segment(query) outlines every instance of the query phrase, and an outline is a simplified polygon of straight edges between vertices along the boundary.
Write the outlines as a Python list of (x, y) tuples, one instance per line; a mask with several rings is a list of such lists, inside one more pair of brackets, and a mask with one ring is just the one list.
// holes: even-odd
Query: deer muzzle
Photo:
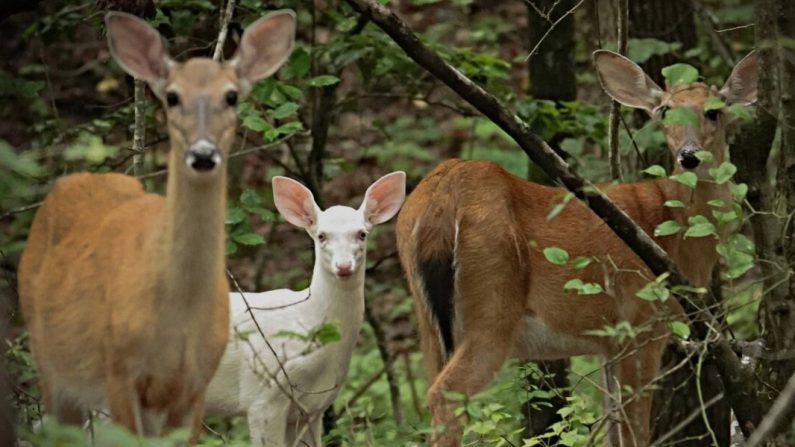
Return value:
[(200, 139), (189, 147), (185, 156), (185, 161), (188, 167), (196, 171), (203, 172), (214, 170), (222, 161), (222, 156), (220, 151), (217, 146), (206, 139)]

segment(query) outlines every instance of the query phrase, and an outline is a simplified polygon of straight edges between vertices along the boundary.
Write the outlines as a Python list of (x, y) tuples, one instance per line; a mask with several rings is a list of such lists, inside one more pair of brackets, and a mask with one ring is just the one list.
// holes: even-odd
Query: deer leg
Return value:
[(445, 425), (445, 431), (433, 437), (432, 445), (436, 447), (457, 447), (460, 443), (460, 439), (462, 428), (462, 422), (454, 416), (456, 402), (451, 402), (444, 395), (444, 391), (461, 393), (468, 397), (480, 391), (488, 385), (507, 357), (510, 351), (512, 330), (500, 330), (495, 327), (493, 332), (488, 334), (478, 334), (464, 339), (449, 362), (443, 369), (428, 391), (428, 401), (434, 427)]
[(144, 435), (144, 432), (139, 398), (134, 384), (132, 380), (125, 376), (117, 375), (107, 377), (105, 384), (106, 395), (111, 416), (114, 423), (126, 427), (130, 432), (140, 435)]
[[(615, 373), (612, 379), (608, 376), (608, 380), (612, 381), (610, 389), (615, 389), (614, 395), (621, 393), (619, 407), (613, 399), (615, 418), (619, 420), (620, 430), (612, 430), (606, 440), (611, 446), (636, 447), (645, 447), (649, 445), (650, 439), (650, 416), (653, 392), (650, 386), (659, 372), (662, 354), (667, 338), (660, 339), (637, 340), (637, 347), (631, 348), (620, 358), (615, 366)], [(631, 387), (631, 393), (624, 388)]]

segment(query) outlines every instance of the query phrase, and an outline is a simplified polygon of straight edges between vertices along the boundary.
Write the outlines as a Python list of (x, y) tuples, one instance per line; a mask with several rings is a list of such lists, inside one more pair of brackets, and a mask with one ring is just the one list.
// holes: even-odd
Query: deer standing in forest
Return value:
[[(367, 189), (363, 202), (358, 209), (336, 205), (322, 212), (317, 206), (311, 192), (299, 183), (286, 177), (274, 177), (273, 182), (274, 200), (277, 208), (287, 221), (305, 230), (315, 242), (315, 261), (311, 283), (308, 289), (301, 291), (282, 289), (259, 293), (231, 293), (231, 338), (218, 370), (208, 389), (206, 404), (208, 414), (227, 415), (247, 415), (252, 446), (292, 447), (296, 446), (321, 447), (323, 413), (333, 402), (344, 382), (363, 319), (365, 266), (368, 233), (375, 225), (388, 221), (397, 213), (405, 197), (405, 173), (396, 171), (379, 179)], [(327, 323), (337, 323), (341, 339), (322, 345), (315, 340), (300, 337)]]
[(228, 286), (225, 275), (226, 160), (234, 139), (237, 101), (250, 91), (254, 82), (275, 72), (287, 59), (294, 44), (295, 16), (291, 11), (277, 11), (259, 20), (245, 31), (235, 58), (225, 63), (197, 57), (180, 64), (171, 59), (158, 32), (139, 18), (115, 11), (106, 16), (109, 45), (116, 62), (130, 75), (146, 81), (165, 106), (171, 145), (166, 196), (145, 193), (138, 179), (118, 174), (76, 174), (59, 179), (36, 215), (19, 268), (20, 299), (40, 377), (39, 384), (46, 408), (63, 423), (82, 424), (87, 410), (109, 408), (113, 421), (140, 435), (159, 435), (163, 427), (191, 426), (193, 442), (201, 431), (205, 390), (218, 365), (227, 343), (229, 319)]
[[(433, 437), (432, 444), (438, 447), (458, 446), (463, 422), (453, 414), (455, 403), (443, 396), (447, 390), (471, 396), (486, 387), (508, 356), (537, 361), (600, 353), (612, 365), (604, 370), (608, 389), (620, 390), (629, 385), (633, 391), (621, 396), (620, 430), (610, 429), (606, 441), (617, 446), (646, 446), (649, 442), (649, 420), (652, 395), (648, 387), (658, 372), (671, 321), (683, 318), (683, 311), (675, 299), (654, 302), (636, 298), (636, 292), (654, 278), (642, 261), (588, 208), (576, 200), (566, 205), (557, 217), (547, 220), (551, 208), (561, 200), (565, 190), (516, 179), (493, 162), (448, 160), (427, 175), (408, 198), (398, 218), (396, 232), (399, 253), (414, 299), (425, 366), (431, 383), (427, 396), (434, 426), (440, 429)], [(696, 114), (696, 123), (663, 125), (667, 143), (675, 159), (675, 172), (693, 171), (699, 180), (695, 189), (667, 178), (607, 186), (607, 195), (650, 235), (658, 224), (673, 219), (686, 229), (690, 216), (703, 215), (715, 223), (711, 210), (731, 206), (730, 184), (716, 184), (707, 171), (726, 159), (725, 127), (729, 118), (725, 109), (705, 110), (705, 100), (714, 95), (729, 104), (755, 102), (757, 61), (753, 52), (738, 63), (724, 86), (719, 90), (699, 82), (661, 89), (633, 61), (609, 51), (597, 51), (593, 57), (603, 89), (619, 103), (645, 111), (659, 122), (670, 108), (683, 107)], [(717, 258), (717, 237), (684, 238), (681, 233), (656, 239), (695, 287), (707, 286)], [(581, 270), (547, 261), (542, 251), (550, 246), (565, 249), (571, 259), (585, 257), (594, 260)], [(644, 329), (633, 339), (625, 340), (587, 334), (591, 331), (622, 322)], [(588, 296), (563, 289), (571, 278), (602, 285), (604, 292)], [(664, 206), (669, 199), (683, 202), (682, 208)], [(700, 151), (710, 152), (712, 161), (701, 161)], [(726, 228), (718, 227), (717, 234), (725, 234)]]

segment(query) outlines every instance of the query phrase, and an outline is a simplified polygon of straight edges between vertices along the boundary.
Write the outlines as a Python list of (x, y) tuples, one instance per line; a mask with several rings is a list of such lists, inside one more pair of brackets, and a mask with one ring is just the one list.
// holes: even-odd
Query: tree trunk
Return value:
[[(634, 38), (652, 38), (667, 42), (680, 42), (683, 50), (694, 47), (697, 42), (693, 0), (643, 0), (643, 1), (629, 1), (629, 37)], [(642, 67), (651, 78), (660, 85), (663, 86), (662, 68), (681, 61), (680, 56), (670, 53), (652, 57), (642, 64)]]
[[(778, 101), (781, 136), (781, 150), (776, 187), (770, 208), (779, 218), (771, 216), (762, 229), (760, 250), (770, 250), (765, 254), (772, 263), (771, 268), (777, 271), (768, 283), (787, 278), (779, 287), (775, 287), (764, 296), (760, 308), (761, 334), (767, 349), (766, 355), (759, 359), (757, 373), (761, 378), (760, 392), (765, 413), (795, 371), (795, 321), (795, 277), (789, 273), (795, 259), (795, 230), (787, 218), (795, 209), (795, 105), (795, 62), (789, 43), (795, 36), (795, 3), (790, 0), (757, 0), (757, 33), (767, 28), (777, 28), (778, 38), (767, 36), (760, 46), (775, 41), (778, 51), (778, 85), (780, 90), (774, 94)], [(781, 434), (768, 444), (778, 446), (790, 445)], [(795, 415), (791, 413), (787, 416), (791, 420)]]
[[(575, 101), (577, 92), (575, 73), (575, 65), (574, 14), (570, 14), (562, 20), (545, 36), (551, 26), (574, 6), (574, 0), (537, 0), (527, 4), (528, 10), (529, 48), (537, 47), (536, 52), (528, 59), (529, 93), (533, 98), (556, 101)], [(569, 360), (537, 362), (541, 373), (540, 375), (529, 374), (526, 378), (528, 388), (549, 391), (558, 389), (549, 395), (555, 396), (540, 406), (535, 406), (529, 401), (523, 405), (523, 414), (526, 420), (522, 436), (531, 437), (545, 433), (551, 425), (561, 419), (557, 411), (566, 405), (565, 393), (561, 390), (568, 386), (567, 375)], [(559, 144), (568, 135), (560, 133), (550, 138), (549, 145), (559, 153)], [(534, 177), (539, 170), (530, 162), (530, 176)], [(550, 438), (547, 442), (556, 443), (556, 438)]]

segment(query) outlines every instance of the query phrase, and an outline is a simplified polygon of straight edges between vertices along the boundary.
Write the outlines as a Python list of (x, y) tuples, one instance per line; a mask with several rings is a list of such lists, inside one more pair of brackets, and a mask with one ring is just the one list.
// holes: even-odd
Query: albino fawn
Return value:
[[(367, 235), (373, 226), (391, 219), (398, 211), (405, 197), (405, 173), (394, 172), (381, 178), (370, 186), (359, 209), (336, 205), (322, 212), (316, 204), (310, 191), (295, 180), (275, 176), (273, 183), (275, 205), (287, 221), (306, 230), (314, 241), (315, 261), (310, 288), (302, 291), (282, 289), (259, 293), (231, 293), (231, 338), (220, 366), (208, 389), (206, 404), (208, 414), (230, 415), (247, 414), (252, 446), (321, 446), (322, 414), (333, 402), (346, 377), (350, 360), (363, 318), (365, 266)], [(311, 340), (302, 340), (285, 334), (305, 334), (325, 323), (337, 323), (342, 339), (322, 346)]]
[[(607, 384), (630, 385), (635, 392), (622, 396), (621, 430), (611, 430), (608, 442), (624, 446), (648, 446), (651, 393), (645, 387), (657, 374), (669, 330), (665, 319), (678, 318), (682, 310), (673, 298), (662, 304), (639, 299), (634, 294), (653, 277), (643, 263), (596, 215), (575, 199), (556, 217), (548, 221), (549, 210), (562, 198), (564, 190), (522, 181), (491, 162), (452, 160), (442, 163), (421, 182), (407, 200), (399, 216), (396, 231), (399, 254), (414, 297), (425, 364), (431, 384), (427, 397), (434, 425), (447, 427), (432, 440), (435, 446), (456, 446), (460, 443), (461, 421), (453, 415), (455, 404), (444, 397), (445, 390), (472, 395), (485, 387), (509, 355), (531, 360), (554, 359), (584, 354), (600, 354), (616, 362)], [(700, 180), (694, 189), (668, 179), (622, 184), (606, 188), (607, 194), (650, 235), (660, 222), (672, 219), (687, 229), (688, 217), (700, 214), (712, 219), (710, 200), (721, 199), (728, 205), (731, 200), (729, 183), (716, 184), (707, 173), (710, 166), (717, 166), (726, 158), (725, 129), (728, 118), (725, 110), (704, 110), (704, 102), (713, 95), (728, 103), (752, 103), (756, 96), (756, 58), (752, 53), (737, 64), (725, 86), (719, 90), (701, 83), (660, 89), (635, 63), (615, 53), (600, 51), (595, 54), (595, 62), (604, 91), (620, 103), (644, 110), (659, 121), (670, 107), (685, 107), (696, 114), (697, 124), (662, 125), (675, 160), (675, 172), (693, 171)], [(695, 286), (706, 286), (717, 258), (715, 237), (683, 238), (681, 233), (656, 239)], [(585, 332), (624, 321), (649, 329), (630, 341), (589, 335)], [(547, 246), (564, 248), (572, 259), (581, 256), (595, 259), (588, 267), (578, 270), (548, 262), (542, 252)], [(563, 288), (572, 277), (603, 285), (605, 293), (584, 296)], [(714, 160), (702, 162), (695, 152), (709, 151)], [(681, 200), (683, 209), (664, 206), (667, 200)]]
[(279, 11), (262, 18), (246, 30), (236, 57), (225, 64), (198, 57), (179, 64), (169, 57), (158, 32), (141, 20), (124, 13), (109, 13), (106, 18), (110, 49), (117, 62), (132, 76), (147, 81), (166, 109), (171, 146), (166, 196), (145, 193), (138, 180), (120, 174), (76, 174), (59, 179), (37, 213), (19, 267), (20, 298), (40, 376), (40, 387), (46, 408), (63, 423), (81, 424), (88, 409), (109, 408), (113, 421), (138, 434), (158, 435), (164, 426), (191, 426), (194, 441), (200, 432), (205, 390), (217, 367), (228, 341), (229, 307), (225, 263), (226, 162), (234, 138), (237, 101), (249, 92), (254, 82), (271, 74), (284, 63), (293, 48), (295, 17), (291, 11)]

